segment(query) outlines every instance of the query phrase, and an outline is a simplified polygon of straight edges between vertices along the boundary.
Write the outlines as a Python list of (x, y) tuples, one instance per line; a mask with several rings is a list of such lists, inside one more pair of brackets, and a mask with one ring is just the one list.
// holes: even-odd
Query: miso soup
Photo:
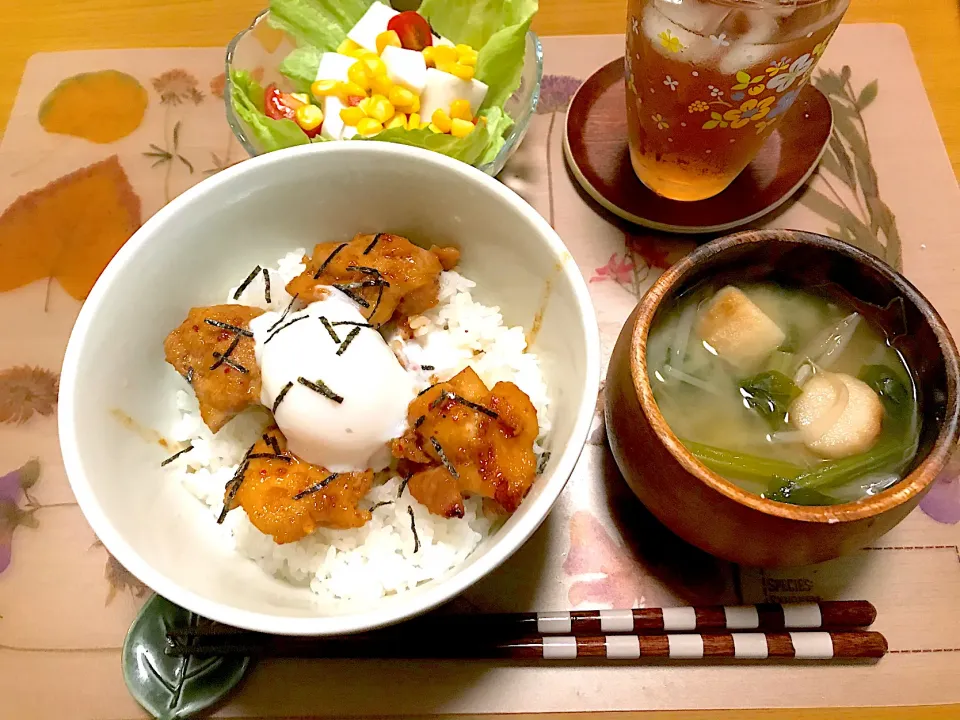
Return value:
[(650, 331), (647, 347), (648, 374), (659, 409), (675, 435), (704, 465), (748, 491), (777, 501), (808, 505), (825, 505), (855, 501), (880, 492), (901, 480), (917, 451), (919, 428), (916, 388), (904, 359), (881, 332), (851, 308), (803, 290), (762, 283), (731, 286), (702, 283), (661, 308)]

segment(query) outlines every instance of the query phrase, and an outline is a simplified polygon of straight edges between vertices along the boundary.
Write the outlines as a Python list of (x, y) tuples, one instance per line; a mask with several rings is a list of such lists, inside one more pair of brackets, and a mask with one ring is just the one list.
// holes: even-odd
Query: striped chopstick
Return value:
[(464, 659), (570, 660), (585, 659), (619, 661), (654, 659), (669, 660), (735, 659), (747, 660), (788, 659), (816, 660), (881, 658), (887, 651), (887, 642), (881, 634), (869, 631), (847, 632), (814, 631), (810, 632), (635, 635), (577, 636), (542, 636), (527, 638), (501, 639), (472, 635), (411, 637), (409, 642), (384, 641), (370, 636), (329, 640), (250, 634), (229, 638), (215, 635), (197, 636), (186, 639), (172, 632), (168, 637), (170, 655), (203, 657), (233, 655), (264, 657), (315, 658)]
[(527, 634), (557, 634), (590, 635), (601, 633), (648, 633), (744, 630), (845, 629), (867, 627), (875, 621), (877, 614), (875, 607), (867, 601), (825, 601), (816, 603), (689, 607), (526, 613), (507, 615), (474, 616), (487, 625), (491, 619), (500, 626), (510, 626)]

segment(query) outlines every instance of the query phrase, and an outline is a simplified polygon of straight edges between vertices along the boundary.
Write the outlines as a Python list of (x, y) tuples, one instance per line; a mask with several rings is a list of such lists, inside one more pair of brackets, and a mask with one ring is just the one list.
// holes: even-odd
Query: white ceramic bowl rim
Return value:
[[(439, 154), (407, 146), (385, 143), (328, 143), (301, 146), (272, 152), (244, 161), (197, 184), (157, 212), (124, 245), (103, 272), (82, 307), (70, 337), (62, 367), (58, 416), (60, 446), (69, 481), (84, 516), (108, 551), (135, 576), (165, 598), (204, 617), (239, 628), (285, 635), (332, 635), (378, 628), (415, 616), (450, 600), (504, 562), (529, 538), (547, 516), (579, 459), (588, 433), (599, 388), (600, 370), (599, 329), (586, 283), (559, 236), (535, 210), (511, 190), (479, 170)], [(75, 393), (83, 341), (110, 286), (122, 275), (128, 262), (159, 234), (169, 219), (189, 206), (202, 201), (214, 188), (273, 164), (284, 163), (299, 155), (317, 155), (317, 162), (324, 153), (395, 155), (404, 160), (432, 165), (440, 172), (459, 174), (484, 187), (534, 225), (546, 249), (556, 257), (559, 271), (571, 285), (588, 342), (585, 351), (586, 384), (569, 444), (555, 453), (553, 469), (537, 480), (546, 484), (546, 490), (526, 501), (534, 506), (508, 531), (500, 530), (500, 534), (481, 558), (418, 594), (416, 607), (399, 604), (384, 610), (377, 609), (355, 614), (324, 617), (283, 617), (229, 607), (183, 588), (145, 562), (115, 528), (107, 516), (85, 474), (73, 418), (76, 412)], [(562, 477), (562, 482), (549, 482), (554, 475)]]

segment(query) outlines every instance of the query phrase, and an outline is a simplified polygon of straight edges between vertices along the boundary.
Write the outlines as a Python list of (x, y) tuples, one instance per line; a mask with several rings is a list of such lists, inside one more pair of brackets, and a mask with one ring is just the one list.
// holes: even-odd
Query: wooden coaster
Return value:
[(832, 132), (833, 118), (829, 101), (819, 90), (808, 84), (754, 159), (729, 187), (718, 195), (705, 200), (690, 202), (675, 201), (659, 196), (641, 183), (632, 169), (627, 143), (627, 128), (623, 57), (597, 70), (577, 91), (568, 109), (564, 139), (564, 152), (572, 173), (590, 196), (612, 213), (631, 222), (662, 231), (691, 234), (724, 231), (747, 224), (776, 209), (800, 189), (817, 167)]

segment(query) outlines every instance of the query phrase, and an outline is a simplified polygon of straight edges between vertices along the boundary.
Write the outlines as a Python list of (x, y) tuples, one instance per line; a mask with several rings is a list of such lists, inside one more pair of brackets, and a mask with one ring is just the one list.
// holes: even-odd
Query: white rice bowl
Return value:
[[(401, 477), (388, 475), (388, 479), (372, 487), (361, 506), (373, 509), (372, 519), (361, 528), (342, 530), (320, 528), (301, 540), (281, 545), (255, 528), (240, 507), (227, 515), (218, 536), (238, 553), (256, 562), (265, 572), (300, 586), (309, 586), (320, 604), (373, 600), (406, 590), (439, 577), (462, 563), (498, 523), (484, 514), (479, 496), (465, 499), (463, 519), (447, 519), (432, 514), (403, 488)], [(395, 334), (386, 340), (422, 390), (437, 381), (449, 380), (469, 364), (489, 388), (499, 381), (515, 382), (529, 397), (537, 411), (540, 433), (534, 451), (542, 456), (544, 438), (550, 429), (548, 391), (538, 356), (526, 351), (526, 337), (522, 327), (505, 327), (498, 308), (475, 303), (469, 292), (476, 284), (452, 270), (441, 274), (439, 305), (424, 314), (409, 319), (415, 336), (408, 341)], [(194, 448), (166, 466), (168, 475), (209, 508), (212, 523), (222, 512), (225, 484), (233, 477), (245, 452), (272, 419), (264, 408), (251, 409), (237, 416), (214, 436), (202, 422), (196, 398), (186, 385), (174, 398), (181, 418), (164, 434), (174, 441)], [(283, 286), (304, 270), (302, 248), (281, 257), (268, 271), (271, 281), (271, 303), (266, 304), (262, 276), (258, 274), (234, 300), (239, 285), (229, 290), (227, 301), (282, 312), (291, 300)], [(408, 509), (414, 512), (413, 526)]]

